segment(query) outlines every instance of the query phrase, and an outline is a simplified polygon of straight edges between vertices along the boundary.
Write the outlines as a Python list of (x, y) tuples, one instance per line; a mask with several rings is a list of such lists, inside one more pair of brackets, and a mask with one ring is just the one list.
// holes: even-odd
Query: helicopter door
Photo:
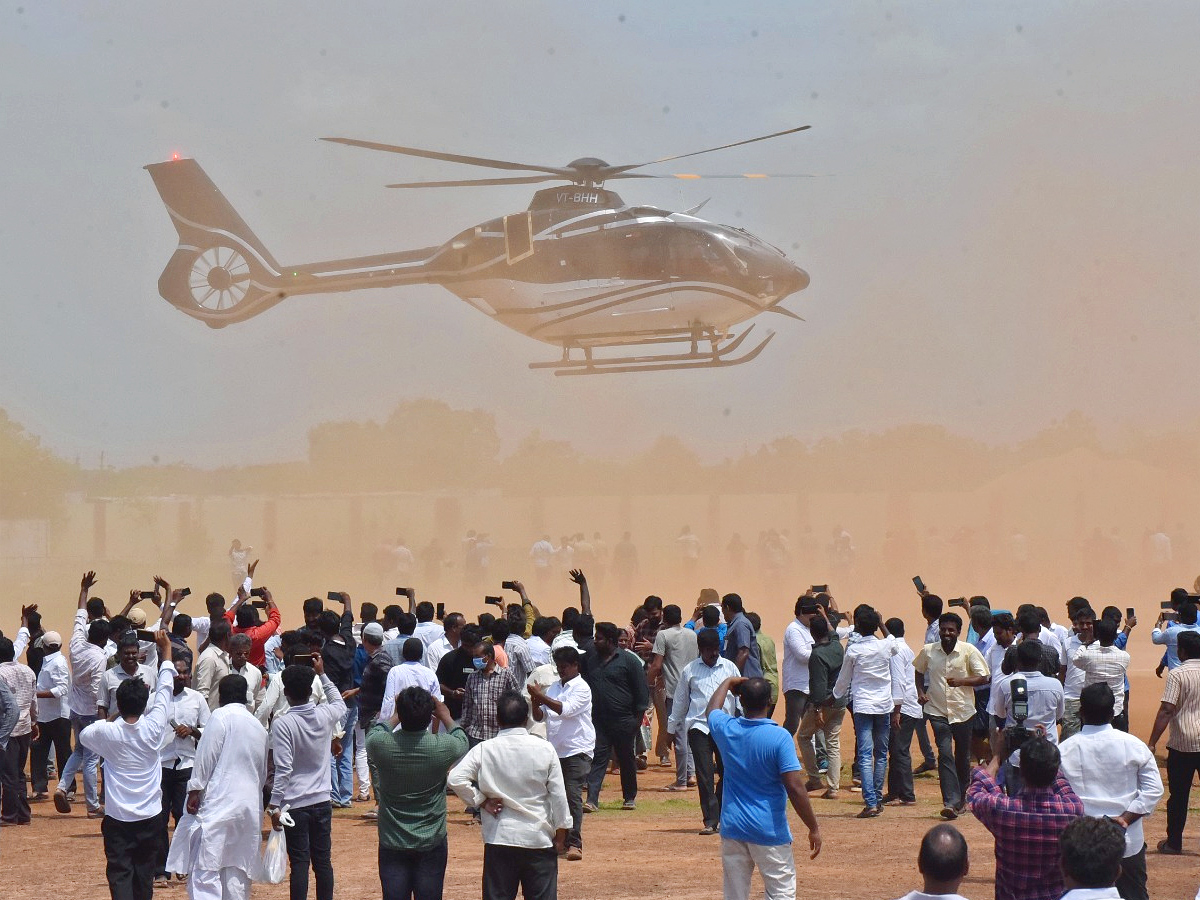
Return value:
[(504, 216), (505, 247), (508, 265), (512, 265), (529, 257), (534, 254), (532, 220), (530, 211)]

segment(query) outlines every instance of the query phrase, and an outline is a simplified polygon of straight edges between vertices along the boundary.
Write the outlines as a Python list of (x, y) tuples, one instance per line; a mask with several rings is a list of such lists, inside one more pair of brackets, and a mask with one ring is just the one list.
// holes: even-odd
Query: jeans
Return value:
[(688, 740), (695, 766), (703, 822), (706, 827), (715, 827), (719, 824), (721, 812), (723, 773), (723, 765), (719, 751), (710, 734), (693, 728), (688, 731)]
[(818, 743), (823, 743), (826, 750), (827, 767), (823, 777), (826, 788), (835, 791), (840, 789), (841, 754), (840, 747), (840, 734), (846, 711), (844, 706), (837, 705), (829, 707), (810, 706), (802, 718), (798, 734), (800, 752), (808, 779), (820, 779), (819, 756), (816, 749)]
[(59, 775), (58, 788), (65, 791), (73, 782), (76, 774), (82, 770), (86, 803), (89, 810), (99, 807), (98, 784), (97, 776), (99, 759), (97, 754), (89, 750), (79, 742), (79, 734), (98, 718), (94, 715), (85, 716), (71, 712), (70, 719), (74, 737), (75, 750), (60, 771)]
[(572, 818), (572, 825), (568, 839), (568, 846), (582, 849), (581, 830), (584, 815), (582, 795), (586, 787), (591, 765), (591, 756), (582, 753), (559, 759), (570, 813)]
[(886, 795), (905, 801), (915, 801), (915, 796), (911, 752), (911, 745), (914, 732), (918, 725), (923, 726), (923, 719), (905, 715), (901, 713), (899, 728), (891, 730), (890, 741), (890, 754)]
[[(695, 776), (695, 768), (685, 730), (680, 728), (672, 738), (675, 756), (676, 770), (676, 776), (675, 785), (683, 787)], [(671, 697), (666, 697), (665, 702), (665, 708), (666, 716), (663, 722), (669, 721), (672, 709), (673, 701)]]
[(796, 877), (792, 843), (771, 846), (748, 843), (722, 837), (721, 843), (721, 857), (723, 873), (723, 900), (749, 900), (751, 877), (756, 865), (759, 870), (764, 884), (765, 900), (796, 900)]
[(10, 736), (6, 748), (0, 752), (0, 821), (11, 824), (27, 824), (32, 818), (26, 788), (24, 769), (31, 741), (31, 733), (18, 736)]
[(634, 802), (637, 794), (637, 770), (634, 743), (640, 723), (640, 719), (629, 719), (616, 722), (594, 722), (596, 733), (596, 748), (588, 779), (588, 801), (593, 804), (598, 804), (600, 792), (610, 758), (615, 754), (619, 764), (623, 801)]
[(956, 808), (962, 805), (965, 799), (965, 789), (969, 782), (972, 729), (972, 720), (952, 724), (944, 717), (930, 715), (926, 717), (932, 726), (937, 747), (939, 782), (944, 806)]
[[(32, 786), (35, 793), (45, 793), (48, 789), (48, 780), (47, 771), (51, 748), (53, 748), (57, 769), (61, 772), (71, 754), (71, 725), (69, 717), (62, 717), (50, 721), (39, 723), (40, 736), (31, 746), (31, 754), (30, 773)], [(69, 790), (73, 785), (65, 785), (63, 790)]]
[(173, 818), (176, 826), (183, 815), (187, 794), (187, 784), (191, 776), (192, 770), (190, 766), (185, 769), (173, 769), (163, 768), (161, 785), (162, 795), (161, 837), (160, 857), (156, 866), (156, 874), (166, 874), (166, 860), (169, 848), (169, 837), (168, 832), (170, 819)]
[(441, 900), (448, 857), (447, 842), (444, 837), (436, 847), (420, 850), (407, 850), (387, 848), (381, 845), (378, 849), (378, 861), (383, 900)]
[(1188, 802), (1194, 776), (1200, 769), (1200, 752), (1183, 752), (1168, 748), (1167, 763), (1168, 800), (1167, 807), (1166, 843), (1175, 850), (1182, 850), (1182, 839), (1188, 811)]
[(160, 855), (158, 846), (161, 839), (161, 813), (143, 821), (123, 822), (106, 815), (100, 824), (107, 863), (106, 873), (112, 900), (150, 900), (153, 893), (153, 875)]
[(331, 803), (327, 802), (289, 810), (295, 824), (289, 827), (285, 825), (287, 854), (290, 862), (290, 900), (307, 900), (310, 863), (315, 876), (317, 900), (333, 900), (334, 890), (334, 874), (331, 862), (331, 830), (332, 810)]
[(856, 740), (856, 757), (859, 765), (863, 799), (867, 808), (882, 805), (882, 791), (886, 770), (890, 730), (890, 713), (873, 714), (854, 712), (853, 717)]
[(482, 900), (515, 900), (519, 887), (525, 900), (557, 900), (557, 887), (558, 858), (554, 848), (538, 849), (492, 844), (484, 844)]
[(344, 735), (342, 739), (342, 751), (338, 756), (331, 758), (331, 801), (343, 805), (350, 805), (353, 795), (353, 786), (354, 729), (358, 716), (358, 705), (354, 703), (349, 705), (342, 723)]

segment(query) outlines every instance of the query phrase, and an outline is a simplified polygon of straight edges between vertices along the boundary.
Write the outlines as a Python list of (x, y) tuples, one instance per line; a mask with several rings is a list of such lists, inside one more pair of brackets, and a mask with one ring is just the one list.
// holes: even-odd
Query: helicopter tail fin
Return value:
[(215, 328), (243, 320), (261, 312), (283, 299), (279, 264), (194, 159), (175, 159), (146, 166), (178, 233), (179, 245), (159, 279), (159, 293), (177, 308)]

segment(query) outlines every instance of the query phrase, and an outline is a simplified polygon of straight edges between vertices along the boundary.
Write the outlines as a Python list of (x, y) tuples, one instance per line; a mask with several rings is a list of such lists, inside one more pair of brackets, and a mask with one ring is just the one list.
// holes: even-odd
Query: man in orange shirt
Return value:
[(269, 591), (263, 587), (263, 601), (268, 620), (264, 625), (259, 620), (256, 607), (245, 602), (250, 596), (243, 587), (239, 587), (237, 601), (225, 614), (226, 618), (231, 624), (233, 634), (247, 634), (251, 640), (251, 647), (247, 661), (261, 669), (265, 667), (265, 643), (281, 626), (281, 615)]

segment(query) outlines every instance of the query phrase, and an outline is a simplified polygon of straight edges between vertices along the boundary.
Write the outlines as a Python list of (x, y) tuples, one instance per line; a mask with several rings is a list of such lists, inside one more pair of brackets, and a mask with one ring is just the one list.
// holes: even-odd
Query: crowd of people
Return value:
[[(1200, 765), (1200, 632), (1195, 595), (1176, 590), (1150, 634), (1164, 648), (1165, 692), (1147, 742), (1129, 733), (1128, 641), (1137, 617), (1075, 596), (1066, 604), (1067, 626), (1036, 605), (1000, 610), (982, 596), (944, 601), (918, 584), (923, 635), (916, 653), (908, 646), (905, 622), (862, 604), (845, 614), (825, 584), (799, 596), (779, 649), (740, 596), (705, 588), (689, 611), (649, 595), (624, 623), (596, 621), (586, 572), (568, 569), (580, 599), (557, 616), (539, 610), (520, 581), (504, 582), (514, 602), (488, 597), (489, 611), (468, 619), (400, 589), (396, 605), (353, 604), (345, 592), (303, 601), (303, 626), (290, 630), (246, 550), (238, 558), (236, 596), (209, 593), (197, 617), (179, 611), (189, 592), (156, 577), (153, 592), (134, 591), (115, 615), (93, 592), (95, 572), (84, 574), (69, 636), (45, 628), (36, 605), (23, 607), (16, 637), (0, 639), (0, 822), (29, 824), (31, 803), (50, 802), (61, 815), (74, 813), (82, 780), (84, 815), (99, 820), (113, 898), (149, 898), (156, 885), (185, 880), (190, 898), (245, 898), (262, 872), (262, 823), (285, 837), (292, 900), (307, 898), (311, 871), (318, 900), (334, 897), (333, 810), (360, 803), (378, 827), (378, 872), (384, 900), (441, 898), (448, 859), (447, 795), (456, 795), (481, 828), (484, 900), (556, 898), (559, 860), (583, 860), (585, 819), (599, 808), (607, 773), (619, 771), (620, 810), (637, 809), (639, 773), (655, 762), (675, 772), (667, 791), (698, 790), (700, 835), (719, 836), (724, 897), (744, 900), (756, 869), (771, 900), (796, 896), (796, 865), (787, 807), (800, 816), (812, 858), (823, 848), (816, 801), (858, 792), (863, 820), (915, 802), (914, 773), (936, 771), (945, 822), (925, 835), (917, 862), (925, 886), (909, 898), (955, 897), (968, 868), (966, 841), (950, 822), (970, 812), (994, 837), (996, 900), (1149, 898), (1143, 822), (1165, 794), (1155, 754), (1165, 733), (1168, 796), (1162, 854), (1181, 854), (1190, 788)], [(843, 770), (842, 728), (850, 721), (855, 747), (848, 773)], [(914, 735), (924, 760), (913, 768)]]

